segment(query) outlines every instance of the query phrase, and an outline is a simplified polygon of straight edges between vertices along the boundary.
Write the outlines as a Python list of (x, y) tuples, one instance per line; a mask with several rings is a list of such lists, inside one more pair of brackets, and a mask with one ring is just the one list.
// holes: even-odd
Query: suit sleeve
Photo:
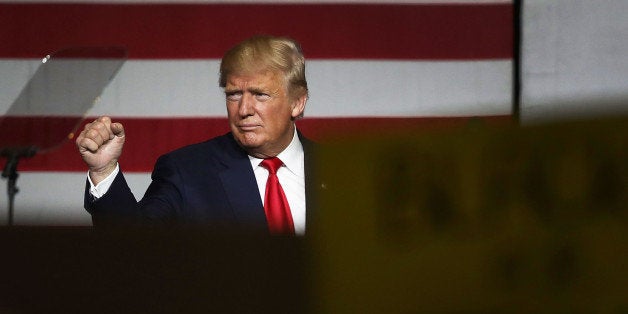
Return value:
[(95, 227), (134, 225), (140, 223), (140, 213), (138, 204), (126, 181), (122, 172), (120, 171), (115, 178), (111, 186), (105, 195), (98, 199), (94, 199), (89, 190), (89, 182), (86, 182), (84, 201), (84, 207), (92, 215), (92, 221)]
[(160, 225), (176, 223), (176, 220), (180, 218), (180, 215), (185, 204), (182, 196), (185, 192), (185, 184), (176, 161), (168, 155), (163, 155), (157, 161), (151, 177), (152, 181), (142, 199), (139, 203), (141, 217), (144, 223)]
[(138, 225), (162, 225), (174, 222), (182, 205), (181, 191), (183, 184), (176, 163), (166, 156), (162, 156), (158, 160), (151, 176), (152, 181), (142, 200), (137, 202), (126, 181), (121, 170), (117, 175), (108, 191), (99, 199), (95, 200), (89, 191), (89, 183), (87, 183), (85, 193), (85, 208), (92, 216), (92, 220), (95, 227)]

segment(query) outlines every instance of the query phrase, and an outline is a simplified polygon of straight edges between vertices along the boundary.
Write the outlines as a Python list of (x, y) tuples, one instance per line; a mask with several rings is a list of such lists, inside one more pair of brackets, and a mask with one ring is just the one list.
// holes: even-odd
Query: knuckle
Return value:
[(103, 125), (107, 125), (111, 123), (111, 119), (109, 117), (105, 116), (98, 118), (97, 121)]
[(86, 133), (86, 137), (91, 138), (93, 138), (99, 135), (99, 132), (95, 129), (92, 128), (92, 129), (87, 130)]

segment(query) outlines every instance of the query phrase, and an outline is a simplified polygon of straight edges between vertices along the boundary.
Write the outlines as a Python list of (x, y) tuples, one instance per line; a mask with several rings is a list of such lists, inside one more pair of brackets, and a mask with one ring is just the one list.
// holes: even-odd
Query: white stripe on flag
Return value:
[[(511, 114), (512, 80), (512, 65), (510, 60), (474, 61), (400, 61), (310, 60), (307, 65), (307, 73), (311, 97), (306, 108), (306, 116), (311, 117), (381, 117), (504, 115)], [(88, 114), (92, 116), (107, 115), (134, 117), (225, 117), (224, 95), (218, 86), (218, 60), (132, 60), (127, 62), (105, 90), (100, 100)], [(38, 61), (28, 60), (2, 59), (0, 63), (0, 72), (3, 76), (13, 78), (0, 84), (0, 109), (5, 112), (37, 67)]]

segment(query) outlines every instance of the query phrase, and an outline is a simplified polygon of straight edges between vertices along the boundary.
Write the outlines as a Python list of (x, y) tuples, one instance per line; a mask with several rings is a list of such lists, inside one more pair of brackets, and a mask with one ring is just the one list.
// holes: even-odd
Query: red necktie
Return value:
[(289, 205), (286, 197), (277, 177), (276, 172), (284, 163), (277, 157), (265, 159), (259, 164), (269, 170), (269, 175), (266, 185), (264, 207), (268, 223), (270, 234), (294, 234), (294, 225)]

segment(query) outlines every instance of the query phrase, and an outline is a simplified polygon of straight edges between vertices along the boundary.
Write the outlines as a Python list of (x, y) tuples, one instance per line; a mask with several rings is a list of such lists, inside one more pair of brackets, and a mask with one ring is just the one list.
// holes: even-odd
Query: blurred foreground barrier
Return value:
[(310, 232), (315, 270), (312, 277), (314, 281), (313, 312), (336, 313), (413, 313), (442, 311), (573, 312), (628, 312), (628, 130), (628, 120), (575, 122), (528, 127), (484, 128), (480, 126), (454, 131), (376, 139), (341, 141), (330, 145), (320, 158), (326, 182), (316, 223), (317, 229)]
[(252, 234), (235, 234), (230, 232), (200, 228), (125, 228), (100, 231), (89, 228), (49, 227), (0, 228), (0, 246), (3, 250), (0, 266), (3, 272), (0, 282), (0, 314), (79, 313), (117, 314), (136, 313), (303, 313), (307, 288), (304, 284), (305, 264), (302, 241), (298, 238), (273, 238)]

